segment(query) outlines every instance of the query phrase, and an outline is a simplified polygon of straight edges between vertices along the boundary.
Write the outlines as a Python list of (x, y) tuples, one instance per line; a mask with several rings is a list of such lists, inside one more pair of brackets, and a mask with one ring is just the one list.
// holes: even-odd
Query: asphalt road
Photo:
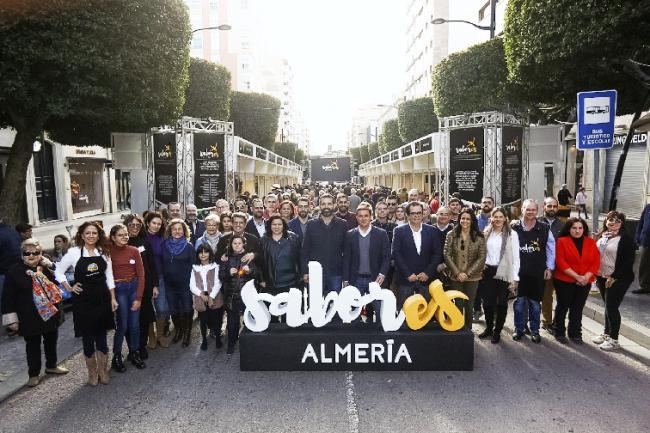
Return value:
[(239, 372), (238, 354), (227, 356), (224, 349), (200, 352), (196, 334), (194, 344), (185, 350), (178, 346), (153, 351), (146, 370), (138, 371), (132, 367), (124, 374), (113, 373), (110, 385), (93, 388), (85, 386), (85, 367), (80, 353), (66, 363), (73, 372), (63, 377), (49, 377), (35, 389), (25, 389), (0, 405), (0, 431), (5, 432), (171, 432), (370, 432), (544, 432), (646, 432), (650, 423), (650, 368), (647, 360), (627, 352), (606, 353), (591, 344), (562, 346), (546, 337), (539, 346), (528, 341), (516, 343), (505, 335), (499, 346), (477, 340), (475, 348), (475, 371), (468, 372)]

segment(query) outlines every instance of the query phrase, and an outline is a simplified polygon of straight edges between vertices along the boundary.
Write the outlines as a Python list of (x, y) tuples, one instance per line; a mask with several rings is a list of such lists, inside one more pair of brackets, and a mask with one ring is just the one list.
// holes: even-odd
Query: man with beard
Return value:
[[(375, 206), (376, 213), (376, 217), (371, 224), (386, 231), (389, 242), (389, 247), (392, 245), (393, 233), (397, 224), (388, 219), (388, 207), (386, 201), (381, 201)], [(393, 283), (394, 269), (394, 263), (391, 258), (389, 268), (386, 277), (381, 286), (384, 288), (390, 288)]]
[(248, 210), (247, 201), (245, 197), (240, 197), (235, 200), (234, 205), (234, 211), (237, 212), (242, 212), (248, 214)]
[(308, 197), (302, 197), (298, 200), (297, 209), (297, 216), (288, 222), (288, 226), (290, 231), (294, 232), (299, 238), (299, 243), (301, 246), (305, 235), (307, 227), (307, 223), (311, 220), (310, 216), (310, 201)]
[(323, 272), (323, 290), (325, 294), (331, 291), (340, 292), (342, 287), (343, 265), (343, 257), (345, 238), (347, 231), (346, 222), (334, 215), (334, 197), (326, 193), (320, 197), (320, 218), (308, 221), (302, 247), (301, 264), (304, 282), (309, 283), (308, 265), (309, 261), (316, 261), (321, 264)]
[(346, 223), (347, 231), (357, 227), (358, 223), (356, 217), (354, 213), (349, 212), (349, 200), (347, 196), (343, 193), (339, 193), (337, 196), (337, 203), (338, 211), (335, 216), (344, 220)]
[[(547, 197), (544, 201), (544, 216), (539, 218), (540, 221), (548, 225), (552, 234), (555, 239), (557, 238), (564, 225), (564, 224), (558, 217), (559, 202), (553, 197)], [(552, 278), (545, 281), (545, 287), (541, 305), (542, 315), (542, 329), (543, 329), (552, 334), (553, 332), (552, 321), (553, 309), (553, 295), (555, 291)]]
[(491, 213), (494, 207), (494, 198), (487, 196), (482, 198), (481, 203), (481, 211), (478, 216), (478, 225), (480, 231), (484, 231), (489, 223)]
[(191, 236), (190, 239), (191, 244), (194, 245), (197, 239), (201, 237), (205, 230), (205, 226), (202, 220), (198, 220), (197, 213), (197, 207), (193, 204), (188, 204), (186, 207), (186, 219), (185, 221), (189, 228)]
[(399, 200), (397, 196), (395, 195), (390, 195), (386, 198), (386, 202), (388, 211), (387, 218), (392, 222), (394, 222), (395, 218), (395, 212), (397, 208)]
[(248, 221), (246, 225), (245, 232), (256, 236), (261, 239), (264, 235), (266, 231), (266, 221), (263, 217), (264, 210), (264, 206), (262, 200), (258, 199), (254, 199), (252, 202), (252, 218)]

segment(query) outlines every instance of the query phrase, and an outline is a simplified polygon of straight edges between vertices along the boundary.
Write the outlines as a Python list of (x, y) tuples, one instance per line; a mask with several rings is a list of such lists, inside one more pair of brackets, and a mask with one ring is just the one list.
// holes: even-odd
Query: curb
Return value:
[[(621, 335), (647, 349), (650, 349), (650, 329), (638, 323), (622, 317), (620, 332)], [(604, 308), (591, 302), (587, 301), (583, 310), (583, 316), (587, 317), (603, 325), (605, 322), (605, 312)]]

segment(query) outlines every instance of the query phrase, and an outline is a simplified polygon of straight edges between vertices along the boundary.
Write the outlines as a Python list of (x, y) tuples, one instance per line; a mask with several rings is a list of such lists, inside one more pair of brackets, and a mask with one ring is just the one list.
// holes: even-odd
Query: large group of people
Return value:
[[(528, 335), (533, 343), (540, 343), (542, 328), (562, 343), (582, 344), (582, 311), (593, 282), (598, 286), (606, 306), (605, 330), (594, 341), (602, 350), (617, 350), (621, 318), (618, 308), (634, 277), (632, 266), (637, 240), (625, 230), (625, 214), (614, 211), (607, 214), (604, 225), (591, 236), (586, 221), (578, 217), (559, 219), (559, 200), (549, 196), (542, 204), (528, 198), (515, 214), (486, 196), (478, 204), (466, 203), (457, 193), (443, 199), (437, 192), (430, 197), (415, 189), (394, 191), (381, 187), (347, 185), (278, 187), (265, 196), (245, 193), (231, 202), (220, 198), (213, 208), (200, 210), (191, 204), (174, 203), (139, 215), (133, 213), (107, 231), (99, 221), (89, 221), (79, 225), (72, 244), (65, 235), (56, 235), (53, 250), (45, 251), (30, 232), (20, 235), (0, 224), (3, 325), (25, 338), (30, 386), (39, 384), (42, 341), (48, 374), (66, 374), (66, 368), (57, 364), (56, 347), (58, 328), (63, 321), (62, 302), (71, 301), (75, 336), (81, 337), (90, 386), (109, 383), (109, 371), (125, 372), (129, 362), (137, 369), (144, 369), (151, 350), (179, 343), (183, 348), (191, 345), (195, 311), (199, 322), (201, 350), (208, 350), (210, 336), (220, 349), (225, 328), (228, 355), (235, 351), (245, 307), (240, 296), (243, 285), (254, 279), (258, 289), (275, 295), (291, 288), (306, 289), (309, 283), (308, 263), (315, 260), (323, 266), (323, 292), (338, 291), (350, 284), (367, 294), (371, 281), (395, 292), (399, 308), (409, 296), (417, 293), (429, 299), (428, 286), (435, 278), (443, 282), (445, 289), (463, 292), (469, 300), (457, 301), (465, 319), (466, 330), (484, 314), (486, 324), (477, 337), (499, 343), (508, 312), (509, 299), (513, 299), (514, 330), (511, 338), (519, 342)], [(358, 321), (370, 326), (378, 320), (381, 303), (373, 302)], [(110, 359), (107, 331), (114, 330)], [(128, 355), (123, 359), (124, 339)]]

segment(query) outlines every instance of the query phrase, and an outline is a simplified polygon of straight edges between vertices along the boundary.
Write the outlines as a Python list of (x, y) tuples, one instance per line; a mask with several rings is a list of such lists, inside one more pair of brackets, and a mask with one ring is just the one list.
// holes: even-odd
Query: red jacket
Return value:
[(590, 282), (594, 281), (600, 267), (600, 254), (595, 241), (589, 237), (583, 237), (582, 255), (578, 254), (578, 250), (570, 236), (561, 237), (556, 240), (556, 254), (555, 258), (556, 262), (554, 277), (559, 280), (572, 283), (577, 281), (563, 271), (571, 269), (579, 275), (583, 275), (590, 271), (593, 275)]

